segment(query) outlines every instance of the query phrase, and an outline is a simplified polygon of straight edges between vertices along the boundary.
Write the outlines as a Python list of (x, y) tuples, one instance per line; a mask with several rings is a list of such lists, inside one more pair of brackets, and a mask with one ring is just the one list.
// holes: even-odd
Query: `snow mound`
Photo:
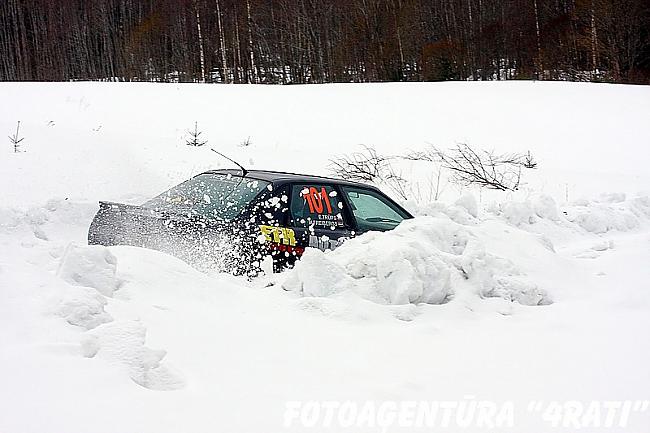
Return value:
[(25, 233), (30, 232), (31, 236), (27, 237), (28, 239), (32, 236), (43, 241), (49, 240), (48, 235), (43, 231), (42, 225), (48, 221), (46, 211), (39, 208), (34, 208), (27, 211), (11, 208), (0, 208), (0, 233), (7, 234), (19, 233), (22, 229)]
[(532, 201), (532, 205), (535, 213), (539, 218), (546, 219), (553, 221), (559, 221), (560, 217), (558, 207), (555, 201), (552, 197), (548, 195), (540, 194), (535, 197)]
[(547, 293), (525, 277), (509, 260), (487, 253), (479, 238), (466, 227), (444, 218), (422, 217), (405, 221), (394, 230), (382, 233), (372, 232), (350, 240), (336, 250), (325, 252), (309, 248), (282, 284), (284, 288), (308, 297), (335, 297), (347, 292), (352, 292), (365, 299), (381, 304), (401, 305), (406, 304), (443, 304), (460, 295), (477, 295), (483, 297), (498, 297), (528, 305), (548, 304), (552, 301)]
[(598, 201), (604, 203), (620, 203), (625, 202), (626, 198), (626, 194), (625, 193), (615, 192), (612, 192), (608, 193), (603, 193), (599, 195), (599, 197)]
[(487, 297), (492, 297), (501, 298), (510, 301), (517, 302), (524, 305), (546, 305), (552, 302), (545, 291), (539, 288), (533, 283), (521, 277), (504, 275), (506, 276), (497, 276), (493, 279), (491, 288), (483, 294)]
[(167, 353), (163, 350), (153, 350), (145, 346), (146, 329), (139, 321), (125, 320), (104, 324), (90, 331), (81, 344), (83, 355), (88, 358), (96, 357), (118, 365), (125, 369), (133, 381), (146, 388), (154, 390), (175, 390), (184, 387), (185, 382), (178, 372), (161, 362)]
[(478, 215), (478, 203), (474, 195), (469, 193), (466, 193), (459, 198), (455, 203), (455, 205), (459, 206), (465, 209), (472, 217), (476, 218)]
[(25, 234), (31, 231), (36, 238), (45, 241), (53, 240), (47, 231), (54, 225), (59, 232), (63, 226), (63, 233), (55, 233), (66, 235), (58, 237), (69, 238), (69, 229), (75, 230), (79, 227), (83, 227), (84, 231), (97, 210), (96, 203), (77, 202), (66, 199), (51, 199), (40, 205), (26, 208), (8, 207), (0, 207), (0, 233), (13, 234), (19, 233)]
[(559, 221), (559, 209), (554, 199), (547, 195), (542, 194), (533, 196), (531, 199), (524, 201), (508, 201), (492, 206), (491, 211), (495, 214), (500, 216), (514, 226), (520, 226), (533, 224), (541, 220)]
[(626, 200), (624, 194), (610, 194), (601, 196), (601, 201), (588, 201), (584, 200), (575, 202), (564, 210), (569, 221), (576, 224), (588, 232), (600, 234), (615, 230), (620, 231), (628, 231), (636, 229), (640, 227), (644, 221), (650, 220), (650, 197), (644, 196)]
[(440, 201), (436, 201), (422, 204), (406, 203), (407, 207), (413, 215), (422, 216), (429, 216), (447, 218), (459, 224), (466, 225), (476, 225), (479, 221), (475, 215), (478, 215), (478, 204), (475, 210), (474, 208), (471, 195), (462, 196), (455, 204), (450, 205)]
[(65, 281), (73, 285), (93, 288), (103, 295), (111, 297), (120, 284), (116, 276), (116, 272), (117, 260), (107, 247), (99, 246), (81, 246), (71, 243), (68, 246), (61, 260), (57, 274)]
[(618, 231), (625, 232), (637, 229), (650, 220), (650, 199), (647, 195), (628, 199), (625, 194), (620, 193), (600, 194), (599, 199), (593, 200), (580, 199), (560, 208), (552, 197), (542, 194), (536, 195), (524, 201), (509, 201), (491, 204), (488, 208), (489, 212), (501, 218), (511, 225), (527, 230), (541, 222), (569, 229), (597, 234), (602, 234), (612, 231)]
[(104, 310), (107, 302), (103, 295), (96, 290), (91, 288), (74, 286), (68, 286), (63, 298), (58, 307), (57, 314), (62, 317), (70, 324), (82, 327), (88, 330), (113, 320), (111, 316)]

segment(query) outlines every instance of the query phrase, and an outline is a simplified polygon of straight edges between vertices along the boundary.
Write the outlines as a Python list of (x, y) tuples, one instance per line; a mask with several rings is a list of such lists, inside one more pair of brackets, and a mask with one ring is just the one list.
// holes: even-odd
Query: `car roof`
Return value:
[[(309, 175), (285, 172), (262, 170), (247, 170), (246, 178), (262, 180), (274, 183), (296, 182), (315, 183), (329, 183), (333, 184), (367, 188), (377, 190), (374, 186), (352, 181), (321, 176)], [(241, 176), (242, 171), (239, 169), (217, 169), (208, 171), (202, 174), (222, 174), (236, 176)]]
[[(261, 180), (276, 184), (294, 183), (327, 183), (346, 186), (362, 188), (373, 190), (386, 197), (395, 205), (411, 218), (414, 217), (397, 202), (384, 194), (379, 188), (367, 184), (340, 179), (330, 178), (322, 176), (318, 176), (266, 170), (247, 170), (245, 178)], [(243, 170), (237, 169), (216, 169), (207, 171), (200, 174), (217, 174), (237, 176), (241, 176)]]

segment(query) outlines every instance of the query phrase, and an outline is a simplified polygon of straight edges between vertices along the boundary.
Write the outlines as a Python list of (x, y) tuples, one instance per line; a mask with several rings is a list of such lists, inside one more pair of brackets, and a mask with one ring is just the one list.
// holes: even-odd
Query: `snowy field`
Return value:
[[(0, 433), (249, 432), (497, 431), (458, 408), (486, 402), (514, 410), (498, 431), (525, 432), (576, 431), (650, 432), (650, 153), (650, 87), (560, 83), (510, 82), (295, 86), (254, 86), (70, 83), (0, 83), (0, 133), (11, 135), (21, 120), (22, 153), (15, 153), (6, 138), (0, 153)], [(445, 148), (458, 143), (504, 152), (533, 152), (540, 168), (526, 172), (523, 185), (517, 193), (488, 192), (460, 187), (444, 180), (439, 202), (432, 202), (429, 194), (416, 194), (404, 204), (419, 216), (389, 233), (362, 235), (332, 252), (309, 251), (294, 270), (249, 280), (220, 273), (204, 274), (163, 253), (129, 247), (88, 247), (85, 234), (101, 199), (137, 204), (204, 169), (233, 167), (208, 149), (212, 146), (252, 168), (328, 175), (329, 159), (371, 145), (384, 154), (401, 154), (434, 145)], [(350, 425), (343, 411), (329, 424), (315, 421), (303, 410), (309, 402), (374, 408), (389, 402), (451, 402), (450, 419), (421, 424), (386, 418), (381, 422)], [(432, 184), (426, 167), (406, 164), (399, 168), (418, 187)], [(190, 149), (184, 141), (196, 121), (207, 146)]]

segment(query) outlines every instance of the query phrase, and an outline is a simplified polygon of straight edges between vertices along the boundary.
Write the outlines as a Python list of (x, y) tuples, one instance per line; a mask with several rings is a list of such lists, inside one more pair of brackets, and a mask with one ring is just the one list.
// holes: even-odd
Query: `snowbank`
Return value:
[[(350, 297), (340, 295), (351, 293), (376, 303), (393, 305), (416, 304), (443, 304), (455, 298), (476, 295), (483, 298), (495, 297), (527, 305), (545, 305), (553, 302), (547, 287), (543, 287), (514, 263), (523, 252), (544, 248), (548, 254), (531, 254), (529, 262), (536, 257), (553, 260), (555, 246), (551, 238), (563, 243), (568, 236), (600, 235), (612, 231), (626, 232), (646, 225), (650, 220), (650, 197), (643, 196), (627, 199), (625, 194), (606, 194), (595, 200), (584, 200), (559, 207), (553, 198), (544, 194), (534, 194), (525, 201), (508, 200), (488, 206), (482, 215), (475, 197), (467, 192), (453, 204), (435, 202), (413, 209), (421, 217), (404, 222), (393, 231), (382, 233), (367, 233), (330, 252), (308, 249), (300, 262), (287, 275), (282, 287), (306, 297), (335, 297), (350, 302)], [(582, 258), (610, 248), (612, 244), (595, 241), (596, 248), (575, 256)], [(508, 226), (538, 234), (530, 237), (508, 235)], [(490, 220), (502, 221), (500, 225), (488, 226), (483, 223)], [(519, 242), (516, 248), (508, 248), (508, 242)], [(494, 253), (491, 248), (506, 252), (506, 256)]]
[(582, 199), (559, 207), (553, 198), (544, 194), (534, 195), (529, 199), (524, 201), (506, 201), (499, 203), (493, 203), (488, 207), (488, 211), (515, 226), (525, 229), (540, 222), (596, 234), (603, 234), (613, 230), (624, 232), (637, 229), (650, 221), (650, 196), (642, 195), (629, 199), (622, 193), (602, 194), (599, 199)]
[(599, 234), (614, 230), (621, 231), (627, 231), (639, 228), (642, 223), (650, 219), (650, 197), (646, 196), (636, 197), (627, 201), (624, 194), (617, 194), (604, 196), (600, 201), (590, 201), (584, 200), (576, 202), (565, 211), (568, 220), (578, 225), (588, 232)]
[(547, 195), (540, 194), (534, 196), (530, 199), (525, 201), (506, 201), (498, 204), (494, 203), (490, 205), (490, 211), (495, 214), (501, 217), (512, 225), (519, 226), (533, 224), (540, 220), (559, 221), (559, 209), (554, 199)]
[(421, 217), (404, 222), (393, 231), (381, 233), (368, 233), (348, 241), (336, 250), (330, 252), (308, 249), (284, 282), (282, 287), (305, 296), (326, 297), (350, 291), (365, 299), (382, 304), (441, 304), (460, 296), (477, 295), (481, 297), (497, 297), (527, 305), (542, 305), (551, 303), (551, 297), (546, 291), (530, 280), (510, 261), (487, 252), (480, 239), (469, 228), (444, 218)]

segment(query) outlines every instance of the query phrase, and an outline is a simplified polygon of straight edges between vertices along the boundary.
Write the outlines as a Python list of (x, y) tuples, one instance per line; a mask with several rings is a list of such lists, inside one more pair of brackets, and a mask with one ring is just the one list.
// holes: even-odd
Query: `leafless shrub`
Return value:
[(12, 135), (8, 136), (9, 139), (13, 146), (14, 152), (14, 153), (18, 153), (22, 151), (21, 148), (21, 143), (24, 139), (24, 137), (21, 138), (19, 135), (20, 121), (18, 121), (17, 124), (16, 132)]
[(252, 143), (250, 135), (246, 140), (242, 141), (240, 144), (240, 146), (245, 147), (249, 147)]
[(441, 195), (444, 191), (447, 182), (442, 182), (441, 174), (441, 170), (434, 170), (421, 180), (417, 180), (409, 179), (408, 183), (409, 185), (409, 199), (418, 204), (427, 204), (439, 200)]
[(465, 186), (474, 185), (504, 191), (509, 190), (513, 191), (518, 189), (520, 185), (522, 168), (535, 168), (537, 164), (529, 153), (525, 155), (515, 153), (511, 154), (496, 154), (492, 151), (477, 151), (466, 144), (462, 143), (449, 150), (441, 150), (433, 146), (428, 150), (421, 152), (415, 152), (407, 155), (406, 159), (428, 161), (440, 163), (441, 167), (451, 171), (453, 180)]
[(378, 154), (376, 150), (372, 147), (364, 145), (362, 151), (356, 152), (330, 160), (330, 170), (334, 176), (347, 180), (385, 185), (404, 200), (408, 198), (407, 189), (406, 191), (407, 181), (395, 169), (393, 162), (396, 158), (393, 156), (385, 156)]

